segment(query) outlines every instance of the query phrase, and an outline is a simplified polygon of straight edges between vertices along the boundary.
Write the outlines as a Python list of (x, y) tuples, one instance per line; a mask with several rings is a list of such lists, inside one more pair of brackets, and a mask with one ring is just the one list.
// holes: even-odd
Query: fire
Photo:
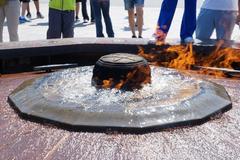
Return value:
[(121, 89), (125, 83), (124, 80), (120, 80), (120, 82), (116, 84), (114, 88), (119, 89)]
[[(211, 75), (215, 75), (217, 77), (229, 77), (229, 72), (234, 72), (235, 68), (237, 70), (235, 71), (239, 76), (240, 74), (236, 72), (239, 68), (240, 60), (240, 52), (231, 48), (226, 48), (214, 52), (207, 57), (202, 60), (202, 65), (203, 67), (201, 72), (205, 74)], [(225, 70), (227, 69), (232, 69), (230, 70)], [(235, 77), (240, 77), (236, 75)], [(232, 77), (231, 75), (230, 77)], [(217, 69), (218, 68), (220, 69)]]
[(145, 66), (141, 66), (134, 69), (134, 70), (127, 73), (126, 77), (120, 80), (115, 80), (112, 78), (107, 79), (109, 80), (103, 80), (102, 83), (102, 88), (109, 88), (124, 89), (124, 87), (136, 89), (134, 88), (142, 88), (140, 87), (144, 84), (150, 83), (151, 81), (150, 68), (149, 68)]
[(240, 64), (240, 52), (239, 50), (235, 50), (231, 48), (227, 48), (220, 50), (217, 52), (215, 52), (203, 60), (203, 66), (215, 67), (219, 67), (224, 68), (234, 69), (234, 64)]
[(113, 80), (111, 77), (109, 80), (103, 80), (103, 82), (102, 87), (105, 88), (110, 88), (112, 86)]
[(138, 54), (148, 60), (152, 65), (156, 65), (165, 67), (174, 68), (180, 70), (191, 70), (193, 69), (198, 70), (199, 73), (224, 77), (228, 76), (228, 72), (236, 72), (239, 76), (240, 70), (240, 50), (231, 48), (222, 48), (223, 44), (223, 41), (219, 41), (216, 46), (216, 48), (213, 52), (209, 54), (203, 53), (196, 53), (193, 49), (192, 44), (184, 45), (177, 45), (169, 46), (165, 48), (162, 46), (157, 46), (149, 51), (145, 52), (143, 48), (140, 48)]
[(188, 44), (186, 47), (182, 46), (176, 46), (172, 48), (170, 48), (166, 51), (176, 51), (178, 53), (178, 57), (175, 59), (174, 59), (170, 62), (168, 67), (173, 68), (179, 69), (182, 70), (191, 69), (191, 66), (195, 64), (195, 58), (194, 53), (192, 49), (192, 44)]
[(192, 44), (190, 44), (186, 46), (180, 45), (175, 45), (163, 50), (164, 51), (153, 50), (153, 53), (145, 53), (143, 48), (140, 48), (139, 52), (138, 54), (146, 59), (151, 62), (152, 65), (165, 66), (163, 67), (175, 68), (181, 70), (191, 69), (191, 66), (195, 64), (196, 62), (195, 63), (196, 57), (195, 59), (195, 54), (192, 48)]

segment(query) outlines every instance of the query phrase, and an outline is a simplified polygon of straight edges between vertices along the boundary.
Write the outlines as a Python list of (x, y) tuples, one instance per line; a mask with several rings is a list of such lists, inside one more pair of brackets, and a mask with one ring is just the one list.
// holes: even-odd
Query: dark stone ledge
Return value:
[[(119, 38), (69, 38), (65, 39), (58, 39), (46, 40), (28, 41), (18, 42), (0, 43), (0, 73), (13, 73), (27, 71), (32, 71), (34, 66), (53, 64), (77, 63), (80, 65), (93, 65), (97, 59), (104, 55), (112, 53), (131, 53), (136, 54), (140, 48), (137, 47), (141, 46), (146, 49), (156, 47), (154, 41), (147, 39), (141, 39)], [(212, 40), (200, 41), (196, 40), (194, 44), (194, 50), (197, 52), (212, 52), (215, 48), (216, 40)], [(172, 45), (179, 45), (181, 41), (174, 39), (170, 39), (166, 45), (162, 46), (163, 48)], [(240, 49), (240, 44), (230, 41), (225, 43), (225, 45), (233, 48)]]

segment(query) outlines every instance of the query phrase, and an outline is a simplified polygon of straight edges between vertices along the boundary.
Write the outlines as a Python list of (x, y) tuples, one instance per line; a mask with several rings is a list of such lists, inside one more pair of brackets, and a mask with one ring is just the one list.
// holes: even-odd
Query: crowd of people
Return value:
[[(240, 0), (204, 0), (201, 10), (198, 16), (196, 14), (197, 0), (185, 0), (184, 14), (182, 20), (180, 35), (181, 40), (185, 43), (193, 43), (193, 34), (195, 31), (197, 39), (205, 40), (210, 38), (214, 30), (216, 30), (216, 35), (217, 39), (230, 40), (235, 24), (240, 22)], [(58, 38), (67, 38), (74, 37), (74, 22), (79, 20), (80, 2), (83, 19), (83, 23), (89, 23), (87, 22), (95, 23), (96, 29), (96, 37), (104, 37), (102, 22), (102, 16), (105, 22), (107, 37), (114, 37), (114, 32), (110, 14), (110, 0), (89, 0), (91, 12), (90, 19), (87, 10), (87, 0), (49, 0), (49, 7), (47, 39)], [(30, 0), (0, 0), (0, 42), (3, 42), (3, 25), (6, 18), (9, 33), (10, 41), (19, 41), (18, 32), (18, 25), (30, 21), (32, 15), (29, 6)], [(165, 41), (172, 22), (177, 5), (178, 0), (163, 0), (161, 7), (156, 29), (153, 35), (157, 41)], [(129, 26), (132, 33), (132, 38), (142, 38), (143, 24), (143, 20), (144, 0), (124, 0), (125, 9), (128, 13)], [(36, 8), (36, 18), (45, 18), (40, 11), (39, 0), (33, 0)], [(20, 6), (22, 7), (21, 14), (20, 13)]]

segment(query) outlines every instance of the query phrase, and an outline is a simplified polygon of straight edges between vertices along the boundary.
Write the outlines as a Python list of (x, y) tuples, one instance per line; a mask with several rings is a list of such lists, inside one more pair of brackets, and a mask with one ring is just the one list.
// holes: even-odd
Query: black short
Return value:
[(76, 0), (76, 3), (81, 2), (81, 0)]
[[(20, 0), (20, 2), (27, 3), (31, 2), (29, 1), (31, 0)], [(32, 0), (35, 1), (39, 1), (37, 0)]]

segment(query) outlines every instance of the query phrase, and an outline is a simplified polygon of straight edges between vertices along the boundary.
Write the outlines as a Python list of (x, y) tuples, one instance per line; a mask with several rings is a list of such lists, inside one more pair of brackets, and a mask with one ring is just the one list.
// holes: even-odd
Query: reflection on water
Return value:
[[(115, 89), (103, 89), (97, 90), (95, 87), (91, 86), (92, 71), (93, 67), (83, 67), (66, 70), (59, 72), (53, 73), (37, 81), (36, 85), (36, 89), (41, 90), (45, 98), (56, 101), (62, 103), (66, 103), (70, 104), (72, 103), (77, 104), (78, 107), (87, 111), (98, 112), (124, 112), (129, 113), (137, 109), (141, 108), (143, 112), (144, 108), (146, 108), (150, 111), (154, 112), (154, 107), (163, 107), (169, 105), (174, 105), (179, 103), (190, 98), (199, 93), (199, 83), (201, 83), (201, 80), (195, 79), (181, 74), (175, 70), (157, 67), (151, 67), (152, 77), (152, 83), (143, 87), (141, 90), (136, 90), (133, 92), (126, 91), (122, 91)], [(67, 106), (72, 106), (70, 105), (64, 105)]]

